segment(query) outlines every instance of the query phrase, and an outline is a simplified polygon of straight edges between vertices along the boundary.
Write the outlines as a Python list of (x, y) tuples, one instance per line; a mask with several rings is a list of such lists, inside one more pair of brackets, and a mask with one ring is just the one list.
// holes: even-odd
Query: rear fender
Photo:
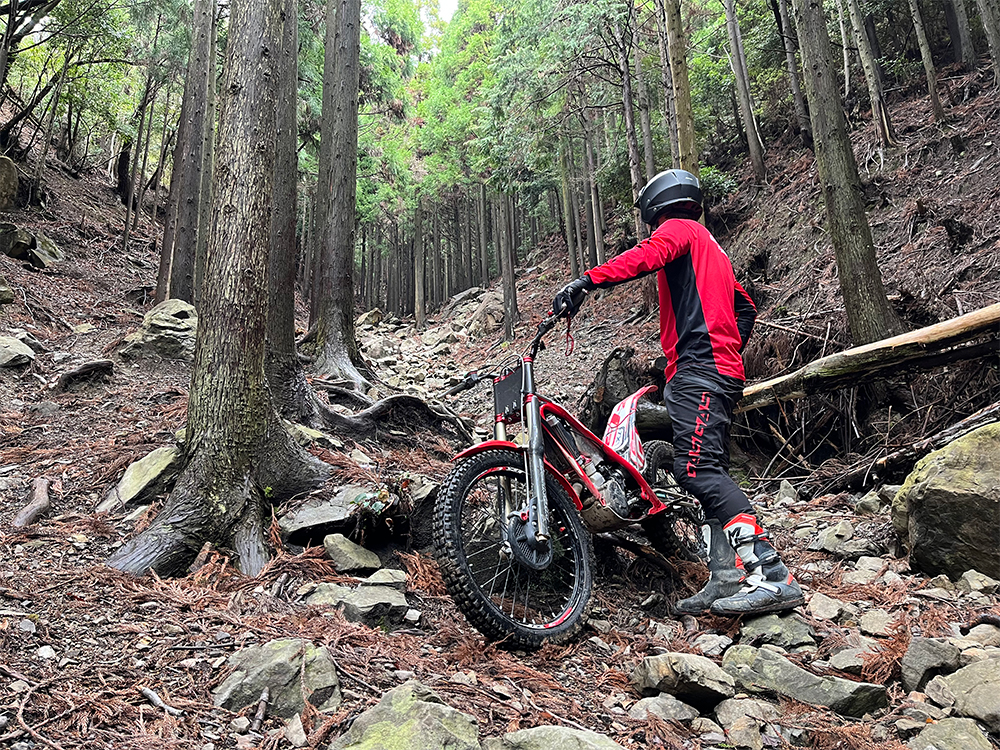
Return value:
[[(523, 455), (525, 451), (524, 447), (517, 445), (511, 441), (495, 440), (488, 440), (470, 447), (459, 453), (452, 459), (453, 463), (465, 458), (479, 454), (486, 451), (500, 449), (513, 451)], [(549, 461), (545, 459), (544, 464), (547, 471), (563, 488), (578, 510), (582, 510), (582, 503), (578, 495), (566, 477), (553, 466)]]

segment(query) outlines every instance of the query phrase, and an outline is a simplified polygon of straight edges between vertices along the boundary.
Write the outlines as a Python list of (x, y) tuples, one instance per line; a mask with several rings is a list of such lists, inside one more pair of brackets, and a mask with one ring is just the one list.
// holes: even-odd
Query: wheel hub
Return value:
[(514, 559), (520, 564), (530, 569), (538, 571), (546, 569), (552, 561), (552, 548), (549, 540), (537, 540), (533, 535), (529, 535), (529, 525), (527, 519), (516, 513), (512, 513), (509, 519), (507, 537)]

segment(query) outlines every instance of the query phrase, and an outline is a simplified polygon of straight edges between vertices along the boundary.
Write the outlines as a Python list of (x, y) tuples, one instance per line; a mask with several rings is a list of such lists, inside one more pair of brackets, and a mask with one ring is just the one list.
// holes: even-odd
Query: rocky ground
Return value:
[[(506, 651), (484, 641), (454, 608), (428, 555), (406, 547), (405, 531), (422, 547), (426, 505), (456, 446), (431, 432), (389, 429), (374, 442), (359, 444), (344, 435), (323, 437), (311, 449), (336, 470), (327, 487), (276, 514), (274, 562), (254, 580), (236, 575), (223, 554), (211, 551), (187, 577), (170, 580), (124, 577), (101, 565), (107, 555), (148, 522), (163, 500), (162, 485), (120, 486), (127, 466), (152, 451), (170, 447), (184, 419), (190, 367), (183, 360), (121, 355), (127, 337), (143, 327), (156, 267), (149, 224), (126, 251), (120, 241), (121, 214), (108, 185), (75, 182), (52, 171), (49, 207), (6, 217), (54, 240), (67, 257), (43, 269), (0, 255), (0, 275), (8, 280), (15, 302), (0, 307), (0, 336), (17, 338), (31, 351), (30, 361), (0, 370), (0, 747), (114, 748), (403, 747), (388, 726), (445, 732), (409, 746), (471, 748), (581, 747), (758, 748), (792, 745), (819, 748), (953, 750), (996, 746), (1000, 725), (998, 583), (979, 572), (929, 577), (912, 570), (893, 529), (894, 486), (869, 487), (859, 493), (809, 494), (773, 482), (747, 485), (807, 595), (807, 606), (789, 616), (738, 621), (709, 617), (673, 620), (668, 604), (698, 583), (700, 572), (685, 567), (670, 577), (650, 559), (604, 547), (590, 624), (578, 642), (533, 653)], [(362, 319), (358, 331), (384, 394), (399, 391), (433, 398), (468, 370), (508, 355), (498, 343), (496, 291), (453, 302), (419, 336), (409, 321)], [(626, 342), (648, 359), (657, 351), (655, 319), (638, 316), (639, 291), (621, 289), (589, 303), (572, 330), (577, 350), (566, 358), (559, 328), (539, 362), (540, 390), (574, 409), (609, 350)], [(940, 316), (985, 302), (993, 283), (981, 276), (997, 256), (985, 214), (962, 212), (975, 238), (946, 294), (907, 303)], [(768, 300), (761, 319), (796, 329), (813, 324), (781, 317), (812, 281), (814, 297), (837, 298), (823, 272), (830, 258), (781, 259), (755, 281)], [(900, 183), (882, 179), (873, 186), (887, 196), (880, 232), (906, 227), (891, 252), (910, 256), (946, 229), (955, 201), (934, 198), (928, 219), (896, 194)], [(519, 345), (525, 341), (569, 271), (554, 259), (554, 244), (533, 255), (519, 275)], [(980, 113), (997, 109), (997, 95), (966, 104), (960, 124), (975, 195), (994, 193), (996, 149), (983, 133)], [(934, 165), (920, 143), (956, 144), (921, 128), (909, 132), (910, 180), (944, 184), (954, 174)], [(769, 200), (793, 214), (786, 235), (805, 248), (816, 210), (807, 193), (791, 202), (776, 182)], [(743, 192), (723, 209), (747, 217), (732, 233), (752, 252), (779, 231), (743, 205)], [(776, 374), (807, 351), (771, 340), (750, 352), (755, 366)], [(453, 403), (483, 437), (490, 428), (488, 392), (479, 390)], [(37, 479), (46, 479), (51, 509), (24, 529), (11, 523), (30, 500)], [(173, 316), (159, 328), (180, 341), (191, 318)], [(108, 359), (113, 369), (64, 378), (87, 363)], [(379, 553), (377, 561), (337, 536), (338, 532)], [(736, 257), (741, 273), (755, 267), (751, 252)], [(268, 711), (258, 712), (264, 686), (270, 693)]]

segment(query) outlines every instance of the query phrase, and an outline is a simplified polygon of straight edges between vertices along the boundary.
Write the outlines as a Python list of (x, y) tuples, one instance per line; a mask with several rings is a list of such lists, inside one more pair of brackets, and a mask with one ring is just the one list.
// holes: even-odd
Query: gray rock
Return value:
[(407, 575), (403, 570), (385, 568), (376, 571), (371, 575), (361, 581), (361, 585), (378, 586), (387, 586), (400, 591), (406, 591)]
[(125, 344), (118, 353), (124, 358), (150, 356), (168, 359), (189, 361), (193, 360), (198, 320), (195, 308), (187, 302), (177, 299), (168, 299), (155, 307), (146, 314), (139, 329), (126, 337)]
[(861, 515), (875, 515), (880, 511), (882, 503), (878, 493), (874, 491), (870, 491), (856, 502), (854, 509), (856, 514)]
[(383, 320), (384, 316), (383, 312), (378, 307), (366, 312), (359, 316), (356, 322), (357, 326), (370, 325), (375, 326), (380, 324)]
[(722, 701), (715, 709), (715, 716), (721, 726), (727, 730), (738, 720), (745, 717), (749, 717), (762, 722), (778, 722), (782, 716), (776, 705), (757, 699), (739, 698)]
[(975, 719), (983, 723), (991, 732), (1000, 732), (1000, 659), (987, 659), (962, 668), (950, 675), (934, 677), (926, 686), (926, 694), (942, 706), (952, 705), (958, 715)]
[(13, 224), (3, 223), (0, 227), (0, 253), (21, 261), (25, 261), (38, 268), (48, 268), (64, 258), (64, 254), (54, 243), (42, 234), (35, 235)]
[(850, 560), (855, 560), (863, 556), (876, 555), (883, 552), (879, 545), (869, 539), (861, 537), (856, 537), (843, 542), (836, 547), (834, 554), (839, 558)]
[(967, 570), (956, 583), (956, 588), (963, 593), (979, 592), (986, 594), (995, 594), (1000, 586), (1000, 582), (975, 570)]
[(890, 635), (890, 627), (895, 620), (895, 616), (885, 610), (877, 609), (873, 609), (861, 616), (859, 623), (861, 632), (869, 635), (886, 636)]
[(701, 652), (704, 656), (720, 656), (734, 641), (727, 636), (721, 634), (703, 633), (694, 640), (694, 644)]
[(812, 541), (807, 545), (807, 549), (814, 551), (824, 551), (832, 553), (840, 544), (853, 536), (853, 527), (850, 522), (845, 519), (837, 524), (826, 528), (822, 529)]
[(913, 638), (902, 660), (901, 668), (903, 686), (907, 691), (922, 690), (928, 681), (939, 674), (955, 672), (959, 667), (960, 649), (944, 639), (926, 638)]
[(782, 479), (776, 498), (777, 501), (784, 501), (793, 503), (799, 501), (799, 494), (792, 484), (787, 480)]
[(404, 595), (395, 589), (383, 586), (364, 586), (354, 589), (329, 583), (320, 583), (305, 601), (311, 605), (323, 605), (341, 608), (346, 619), (353, 622), (362, 622), (372, 627), (392, 627), (402, 622), (409, 608)]
[(791, 649), (803, 645), (814, 645), (813, 630), (799, 615), (793, 613), (782, 616), (775, 614), (770, 614), (745, 620), (741, 629), (741, 640), (762, 644), (767, 643), (787, 649)]
[(97, 507), (97, 512), (112, 512), (125, 507), (133, 507), (150, 501), (157, 495), (165, 491), (175, 480), (182, 463), (182, 451), (174, 446), (166, 446), (156, 449), (137, 461), (129, 465), (122, 478)]
[(990, 750), (994, 747), (987, 737), (972, 719), (946, 718), (936, 723), (927, 725), (916, 738), (909, 741), (907, 746), (913, 750)]
[(294, 747), (299, 748), (308, 746), (308, 738), (303, 727), (300, 714), (295, 714), (286, 724), (284, 728), (284, 738)]
[[(1000, 422), (981, 427), (921, 459), (908, 477), (894, 500), (894, 524), (909, 547), (911, 564), (928, 575), (943, 573), (956, 580), (968, 570), (974, 569), (994, 579), (1000, 578), (1000, 463), (995, 459), (1000, 451)], [(905, 528), (899, 528), (903, 517), (907, 520)]]
[(852, 647), (843, 649), (831, 655), (829, 659), (829, 663), (832, 668), (851, 674), (860, 676), (864, 666), (864, 655), (870, 651), (863, 647)]
[[(1000, 628), (994, 625), (984, 623), (973, 627), (962, 640), (987, 647), (993, 647), (1000, 646)], [(952, 641), (959, 645), (955, 640)]]
[(825, 620), (831, 620), (835, 621), (842, 613), (846, 611), (846, 605), (841, 601), (818, 592), (816, 592), (811, 597), (807, 606), (807, 612), (816, 619)]
[(657, 696), (643, 698), (634, 704), (629, 710), (629, 716), (635, 719), (644, 720), (651, 714), (668, 721), (680, 721), (685, 722), (693, 720), (699, 716), (698, 710), (668, 694), (664, 693)]
[(14, 302), (16, 298), (13, 290), (3, 276), (0, 276), (0, 305), (5, 304), (10, 304)]
[(17, 167), (13, 160), (6, 156), (0, 156), (0, 211), (8, 211), (15, 208), (19, 185), (19, 176)]
[(326, 647), (318, 647), (309, 641), (301, 639), (280, 639), (255, 647), (243, 649), (229, 657), (228, 665), (232, 672), (213, 693), (213, 704), (235, 711), (258, 702), (263, 688), (267, 687), (270, 691), (269, 713), (282, 718), (289, 718), (303, 711), (306, 699), (322, 712), (330, 712), (339, 707), (341, 699), (336, 667)]
[(340, 488), (333, 497), (313, 497), (298, 508), (279, 518), (278, 524), (283, 537), (294, 543), (305, 544), (312, 540), (319, 541), (328, 534), (349, 529), (353, 524), (353, 516), (362, 500), (373, 495), (369, 489), (361, 486), (348, 485)]
[(729, 649), (723, 658), (723, 668), (734, 677), (737, 683), (749, 692), (771, 691), (812, 705), (825, 706), (838, 713), (850, 716), (859, 716), (886, 705), (888, 700), (885, 686), (847, 680), (835, 677), (819, 677), (793, 664), (778, 654), (768, 650), (739, 645)]
[(0, 367), (16, 367), (27, 364), (35, 359), (35, 352), (27, 345), (18, 339), (10, 337), (0, 337)]
[(395, 750), (481, 750), (476, 719), (444, 704), (437, 694), (415, 681), (410, 681), (385, 693), (378, 705), (357, 717), (348, 731), (329, 745), (329, 750), (374, 750), (378, 748), (391, 748)]
[(686, 701), (699, 708), (710, 707), (735, 694), (733, 677), (705, 656), (672, 652), (644, 658), (631, 675), (631, 683), (644, 695), (660, 692), (683, 696)]
[(333, 534), (325, 537), (323, 541), (324, 547), (328, 555), (334, 563), (337, 571), (341, 573), (347, 573), (357, 571), (370, 571), (377, 570), (381, 565), (378, 555), (356, 544), (341, 534)]
[(622, 750), (622, 746), (605, 736), (591, 731), (574, 729), (560, 726), (540, 726), (504, 735), (502, 739), (489, 739), (484, 742), (483, 750), (552, 750), (557, 747), (561, 750)]

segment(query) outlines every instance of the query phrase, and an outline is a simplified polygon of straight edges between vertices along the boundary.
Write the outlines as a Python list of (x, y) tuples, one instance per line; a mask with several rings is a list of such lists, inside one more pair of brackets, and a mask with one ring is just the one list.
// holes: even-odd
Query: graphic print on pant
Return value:
[(708, 391), (702, 393), (698, 408), (698, 414), (696, 419), (694, 433), (691, 438), (691, 448), (688, 453), (689, 459), (686, 466), (686, 472), (688, 476), (693, 478), (697, 476), (697, 467), (701, 459), (701, 449), (705, 428), (711, 417), (710, 413), (711, 397)]

